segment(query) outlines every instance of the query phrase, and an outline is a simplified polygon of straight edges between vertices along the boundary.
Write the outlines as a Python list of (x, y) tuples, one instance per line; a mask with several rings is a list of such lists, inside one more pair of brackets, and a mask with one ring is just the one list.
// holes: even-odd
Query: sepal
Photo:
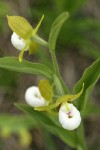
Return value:
[(48, 81), (49, 80), (40, 80), (38, 87), (39, 87), (39, 90), (43, 98), (48, 101), (51, 101), (53, 96), (53, 88)]
[(33, 31), (33, 28), (32, 27), (27, 20), (22, 17), (18, 16), (7, 16), (8, 22), (9, 27), (11, 28), (13, 32), (15, 32), (18, 36), (19, 34), (19, 37), (23, 38), (25, 40), (29, 39), (32, 35)]
[(33, 41), (30, 41), (29, 48), (29, 55), (34, 54), (37, 52), (37, 48), (39, 47), (39, 44)]
[(76, 99), (79, 98), (82, 93), (84, 89), (84, 82), (81, 90), (78, 94), (72, 95), (65, 95), (57, 99), (55, 103), (52, 104), (47, 106), (39, 107), (35, 108), (35, 110), (40, 111), (50, 111), (48, 110), (53, 109), (57, 107), (61, 104), (67, 102), (71, 102)]
[(39, 22), (36, 27), (33, 31), (33, 35), (36, 34), (39, 29), (40, 26), (44, 18), (44, 16), (43, 14)]

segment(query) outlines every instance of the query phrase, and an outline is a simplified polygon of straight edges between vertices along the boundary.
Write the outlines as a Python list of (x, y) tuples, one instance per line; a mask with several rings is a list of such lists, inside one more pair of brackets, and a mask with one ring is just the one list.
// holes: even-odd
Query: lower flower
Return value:
[(64, 129), (70, 130), (74, 130), (75, 129), (79, 126), (81, 122), (81, 118), (80, 113), (74, 105), (66, 102), (67, 103), (65, 103), (60, 107), (59, 114), (59, 121)]
[(45, 106), (49, 104), (48, 101), (47, 101), (42, 97), (38, 87), (34, 86), (33, 86), (31, 87), (30, 87), (26, 90), (25, 95), (25, 99), (26, 101), (30, 106), (35, 107)]

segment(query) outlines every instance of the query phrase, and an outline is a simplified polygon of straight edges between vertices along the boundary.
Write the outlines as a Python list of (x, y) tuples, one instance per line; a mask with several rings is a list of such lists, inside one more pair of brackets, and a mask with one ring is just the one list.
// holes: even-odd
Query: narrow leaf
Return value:
[(76, 132), (72, 131), (68, 131), (64, 129), (58, 125), (55, 124), (51, 119), (47, 113), (41, 112), (42, 113), (35, 111), (34, 110), (32, 107), (26, 105), (20, 104), (15, 104), (16, 106), (17, 107), (23, 111), (31, 117), (31, 118), (36, 119), (36, 120), (40, 126), (41, 128), (41, 126), (45, 128), (44, 129), (50, 132), (55, 135), (60, 137), (63, 141), (73, 148), (76, 148), (77, 147), (77, 143)]
[(61, 28), (64, 23), (68, 18), (69, 17), (69, 13), (67, 12), (63, 12), (62, 14), (58, 16), (52, 25), (49, 37), (49, 41), (47, 42), (49, 42), (49, 46), (50, 50), (54, 51), (55, 49), (56, 41)]
[(33, 74), (40, 75), (44, 76), (50, 79), (52, 78), (52, 71), (46, 66), (42, 64), (38, 63), (32, 63), (25, 60), (24, 60), (20, 63), (18, 60), (18, 58), (12, 57), (3, 57), (5, 58), (0, 58), (0, 67), (3, 68), (14, 71), (16, 71), (20, 72)]
[(83, 110), (86, 106), (87, 102), (88, 92), (90, 93), (90, 89), (92, 89), (92, 88), (96, 83), (100, 76), (100, 58), (98, 59), (89, 67), (84, 71), (83, 75), (76, 85), (75, 86), (74, 88), (75, 92), (78, 92), (81, 88), (83, 81), (85, 84), (84, 90), (82, 94), (77, 102), (77, 106), (79, 107), (79, 110)]

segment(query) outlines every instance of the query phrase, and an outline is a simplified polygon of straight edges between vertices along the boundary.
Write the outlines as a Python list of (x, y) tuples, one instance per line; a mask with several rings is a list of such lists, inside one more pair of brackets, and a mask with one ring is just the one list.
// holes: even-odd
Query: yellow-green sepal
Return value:
[(27, 48), (28, 50), (28, 44), (25, 45), (25, 46), (21, 51), (19, 55), (19, 62), (22, 62), (24, 53), (26, 50)]
[(80, 97), (83, 92), (84, 88), (84, 82), (81, 90), (78, 94), (72, 95), (66, 95), (62, 96), (56, 100), (56, 102), (52, 104), (47, 106), (37, 107), (36, 106), (35, 110), (40, 111), (50, 111), (48, 110), (53, 109), (57, 107), (61, 104), (67, 102), (71, 102), (76, 99)]
[(24, 18), (19, 16), (7, 16), (8, 22), (9, 27), (11, 28), (13, 32), (15, 32), (18, 36), (19, 34), (19, 37), (23, 38), (25, 40), (29, 39), (31, 36), (33, 32), (33, 29), (29, 22)]
[(36, 34), (44, 18), (44, 16), (43, 14), (39, 22), (36, 27), (33, 31), (33, 35)]
[(37, 52), (37, 47), (38, 49), (39, 44), (35, 42), (30, 40), (29, 49), (29, 55), (33, 54)]
[(59, 106), (61, 104), (58, 102), (51, 104), (47, 106), (35, 107), (34, 110), (41, 111), (50, 111), (50, 110), (55, 108)]
[(48, 81), (49, 80), (40, 80), (39, 85), (38, 85), (41, 95), (45, 100), (50, 101), (52, 100), (53, 94), (53, 88)]
[(83, 83), (81, 91), (77, 94), (73, 95), (70, 94), (68, 95), (61, 96), (57, 101), (61, 103), (67, 102), (71, 102), (75, 100), (80, 97), (83, 92), (84, 88), (84, 83)]

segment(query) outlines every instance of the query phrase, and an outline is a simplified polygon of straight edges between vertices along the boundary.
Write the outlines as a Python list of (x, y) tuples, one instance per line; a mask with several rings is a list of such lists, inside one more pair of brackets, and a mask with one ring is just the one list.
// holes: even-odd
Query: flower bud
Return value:
[(26, 101), (30, 106), (37, 107), (48, 105), (48, 101), (45, 100), (41, 95), (38, 87), (34, 86), (30, 87), (26, 90), (25, 95), (25, 99)]
[(81, 122), (81, 118), (80, 113), (73, 104), (68, 103), (64, 103), (60, 108), (59, 113), (59, 121), (64, 129), (70, 130), (74, 130), (75, 129), (79, 126)]

